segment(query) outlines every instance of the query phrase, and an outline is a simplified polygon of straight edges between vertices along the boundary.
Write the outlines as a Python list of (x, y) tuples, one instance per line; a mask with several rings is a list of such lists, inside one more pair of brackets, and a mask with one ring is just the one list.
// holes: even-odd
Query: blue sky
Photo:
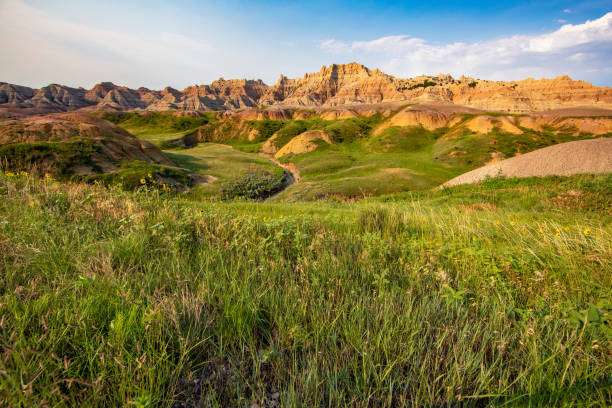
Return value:
[(150, 1), (0, 0), (0, 43), (4, 60), (0, 67), (0, 80), (36, 87), (57, 83), (88, 88), (101, 81), (111, 81), (123, 85), (159, 89), (168, 85), (180, 89), (188, 85), (208, 83), (219, 77), (261, 79), (268, 83), (275, 83), (281, 73), (293, 77), (317, 71), (324, 65), (356, 61), (401, 77), (448, 72), (455, 76), (464, 74), (485, 79), (510, 80), (568, 75), (600, 85), (612, 86), (612, 13), (612, 1), (471, 2), (467, 1), (410, 2), (404, 1), (264, 1)]

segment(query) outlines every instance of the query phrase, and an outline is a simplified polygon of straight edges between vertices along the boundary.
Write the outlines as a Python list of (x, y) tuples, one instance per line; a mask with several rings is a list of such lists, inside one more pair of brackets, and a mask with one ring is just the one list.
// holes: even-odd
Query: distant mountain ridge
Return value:
[(207, 85), (190, 86), (181, 91), (168, 87), (161, 90), (152, 90), (145, 88), (132, 89), (104, 81), (89, 90), (54, 84), (38, 89), (0, 82), (0, 110), (16, 113), (34, 114), (73, 111), (124, 110), (138, 110), (161, 111), (169, 110), (192, 111), (221, 111), (271, 106), (288, 107), (330, 107), (391, 102), (445, 102), (481, 109), (517, 113), (583, 106), (603, 108), (612, 108), (612, 87), (598, 87), (583, 81), (575, 81), (566, 76), (549, 79), (527, 79), (520, 81), (490, 81), (463, 77), (456, 79), (447, 74), (401, 79), (356, 63), (325, 66), (318, 72), (306, 74), (303, 78), (290, 79), (282, 75), (275, 85), (270, 86), (259, 80), (232, 79), (228, 80), (221, 78)]

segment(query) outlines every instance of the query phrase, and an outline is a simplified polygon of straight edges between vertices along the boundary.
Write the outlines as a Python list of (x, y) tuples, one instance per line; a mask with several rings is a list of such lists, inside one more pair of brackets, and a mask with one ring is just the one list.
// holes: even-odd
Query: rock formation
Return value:
[(31, 88), (0, 82), (0, 111), (29, 114), (70, 111), (82, 109), (86, 111), (107, 110), (135, 110), (228, 111), (265, 106), (283, 108), (326, 108), (345, 107), (343, 115), (348, 118), (358, 106), (391, 103), (450, 103), (483, 110), (519, 113), (583, 106), (606, 108), (612, 108), (612, 87), (597, 87), (583, 81), (575, 81), (566, 76), (550, 79), (529, 79), (511, 82), (478, 80), (467, 77), (456, 79), (447, 74), (401, 79), (356, 63), (325, 66), (317, 73), (310, 73), (301, 78), (291, 79), (281, 75), (276, 85), (268, 86), (260, 80), (219, 79), (208, 85), (193, 85), (181, 91), (170, 88), (158, 91), (141, 88), (135, 90), (105, 82), (100, 83), (90, 90), (53, 84), (37, 90)]

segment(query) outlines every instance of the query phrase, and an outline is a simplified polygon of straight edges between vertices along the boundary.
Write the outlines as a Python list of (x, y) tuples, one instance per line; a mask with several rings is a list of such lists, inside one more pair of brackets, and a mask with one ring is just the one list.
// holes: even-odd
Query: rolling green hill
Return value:
[[(261, 110), (259, 120), (240, 113), (222, 116), (210, 113), (205, 118), (185, 118), (188, 129), (177, 133), (171, 124), (177, 119), (169, 113), (150, 113), (110, 114), (124, 118), (114, 121), (142, 138), (156, 142), (165, 141), (162, 145), (170, 156), (190, 165), (190, 170), (205, 174), (208, 168), (211, 175), (227, 181), (236, 171), (243, 175), (244, 165), (239, 172), (234, 164), (251, 162), (255, 169), (269, 168), (260, 156), (275, 157), (278, 163), (290, 166), (300, 179), (274, 198), (277, 200), (310, 200), (328, 196), (349, 199), (433, 188), (460, 174), (491, 162), (562, 142), (598, 137), (603, 135), (580, 131), (576, 124), (570, 125), (561, 120), (548, 125), (537, 126), (523, 121), (527, 115), (508, 115), (486, 112), (479, 114), (460, 112), (447, 117), (436, 129), (429, 126), (427, 114), (435, 120), (438, 113), (414, 111), (412, 106), (405, 106), (384, 114), (380, 112), (341, 119), (324, 119), (325, 113), (294, 110), (283, 116)], [(303, 135), (316, 130), (324, 133), (332, 143), (320, 139), (309, 142), (298, 140)], [(202, 196), (219, 194), (221, 181), (198, 189)], [(215, 146), (205, 147), (209, 143), (220, 143), (235, 148), (235, 153)], [(298, 152), (280, 155), (288, 145)], [(421, 115), (420, 122), (412, 120), (415, 114)], [(314, 150), (305, 147), (314, 143)], [(609, 137), (612, 133), (602, 134)]]

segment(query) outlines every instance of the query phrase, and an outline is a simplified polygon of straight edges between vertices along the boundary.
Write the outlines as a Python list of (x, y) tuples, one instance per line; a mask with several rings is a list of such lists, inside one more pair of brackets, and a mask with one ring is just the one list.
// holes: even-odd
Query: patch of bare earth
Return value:
[(561, 175), (566, 176), (577, 174), (598, 174), (612, 172), (612, 138), (594, 139), (568, 142), (540, 149), (485, 166), (463, 174), (443, 184), (445, 187), (482, 181), (486, 178), (499, 176), (508, 177), (521, 177)]

